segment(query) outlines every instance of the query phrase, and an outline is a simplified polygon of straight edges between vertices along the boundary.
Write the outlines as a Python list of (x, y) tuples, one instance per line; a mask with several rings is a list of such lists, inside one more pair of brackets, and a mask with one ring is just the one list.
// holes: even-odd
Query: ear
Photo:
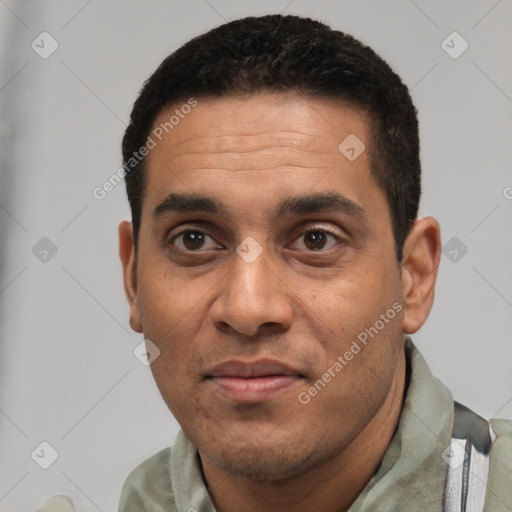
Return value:
[(125, 293), (130, 307), (130, 327), (135, 331), (141, 333), (143, 332), (140, 316), (140, 312), (137, 299), (137, 279), (135, 257), (135, 249), (133, 235), (133, 227), (131, 222), (126, 221), (122, 221), (119, 226), (119, 255), (122, 263), (123, 271), (123, 277)]
[(436, 278), (441, 255), (441, 240), (439, 223), (433, 217), (425, 217), (415, 222), (405, 242), (404, 247), (402, 265), (402, 284), (405, 310), (402, 329), (405, 334), (413, 334), (424, 324), (432, 308)]

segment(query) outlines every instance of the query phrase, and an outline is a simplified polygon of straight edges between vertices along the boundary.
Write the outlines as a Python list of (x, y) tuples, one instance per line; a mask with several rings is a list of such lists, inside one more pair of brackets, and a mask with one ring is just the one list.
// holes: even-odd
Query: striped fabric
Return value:
[(492, 445), (496, 437), (489, 422), (455, 400), (454, 405), (454, 419), (451, 446), (442, 454), (448, 465), (443, 512), (483, 512), (485, 495), (489, 470), (489, 458)]

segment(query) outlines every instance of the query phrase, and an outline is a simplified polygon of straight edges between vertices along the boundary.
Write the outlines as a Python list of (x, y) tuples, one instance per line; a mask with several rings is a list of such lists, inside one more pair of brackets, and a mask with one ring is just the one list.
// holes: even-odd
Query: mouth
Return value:
[(205, 378), (214, 388), (219, 393), (225, 398), (236, 403), (260, 403), (271, 399), (301, 382), (305, 378), (300, 372), (281, 362), (272, 360), (260, 360), (252, 362), (245, 362), (238, 360), (232, 360), (213, 367), (208, 373)]

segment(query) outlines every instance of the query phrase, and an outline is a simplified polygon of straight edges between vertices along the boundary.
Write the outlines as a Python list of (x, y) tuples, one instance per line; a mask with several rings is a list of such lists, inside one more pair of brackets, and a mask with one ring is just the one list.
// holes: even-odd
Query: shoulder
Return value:
[(492, 428), (495, 438), (493, 445), (493, 450), (500, 454), (500, 459), (507, 462), (507, 467), (510, 472), (511, 482), (512, 480), (512, 420), (497, 418), (491, 418), (489, 422)]
[(491, 418), (489, 421), (495, 436), (491, 453), (486, 498), (486, 511), (510, 510), (510, 505), (512, 502), (512, 420), (497, 418)]
[(171, 447), (168, 447), (158, 452), (145, 460), (140, 464), (129, 474), (124, 483), (122, 488), (118, 512), (139, 512), (142, 510), (150, 510), (154, 512), (173, 512), (174, 498), (171, 481), (170, 468)]
[(512, 420), (505, 419), (499, 418), (492, 418), (488, 421), (490, 421), (492, 427), (498, 437), (500, 436), (505, 438), (512, 439)]
[(508, 458), (512, 456), (512, 420), (497, 418), (491, 418), (488, 420), (477, 414), (472, 410), (454, 400), (454, 414), (453, 431), (452, 436), (461, 439), (469, 439), (471, 443), (477, 450), (485, 455), (492, 453), (502, 452)]

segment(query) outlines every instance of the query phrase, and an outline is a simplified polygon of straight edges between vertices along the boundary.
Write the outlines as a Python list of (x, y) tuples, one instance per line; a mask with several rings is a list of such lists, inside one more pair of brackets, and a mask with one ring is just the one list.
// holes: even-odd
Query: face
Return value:
[[(203, 459), (226, 471), (250, 477), (280, 479), (304, 472), (344, 449), (367, 425), (387, 398), (403, 348), (403, 290), (386, 197), (370, 174), (370, 157), (366, 149), (354, 161), (351, 150), (342, 154), (338, 146), (352, 133), (369, 148), (368, 118), (358, 108), (336, 101), (266, 93), (245, 98), (198, 99), (198, 105), (158, 142), (147, 157), (147, 175), (131, 306), (131, 325), (159, 348), (161, 354), (150, 366), (164, 400)], [(154, 125), (167, 122), (179, 104), (163, 110)]]

